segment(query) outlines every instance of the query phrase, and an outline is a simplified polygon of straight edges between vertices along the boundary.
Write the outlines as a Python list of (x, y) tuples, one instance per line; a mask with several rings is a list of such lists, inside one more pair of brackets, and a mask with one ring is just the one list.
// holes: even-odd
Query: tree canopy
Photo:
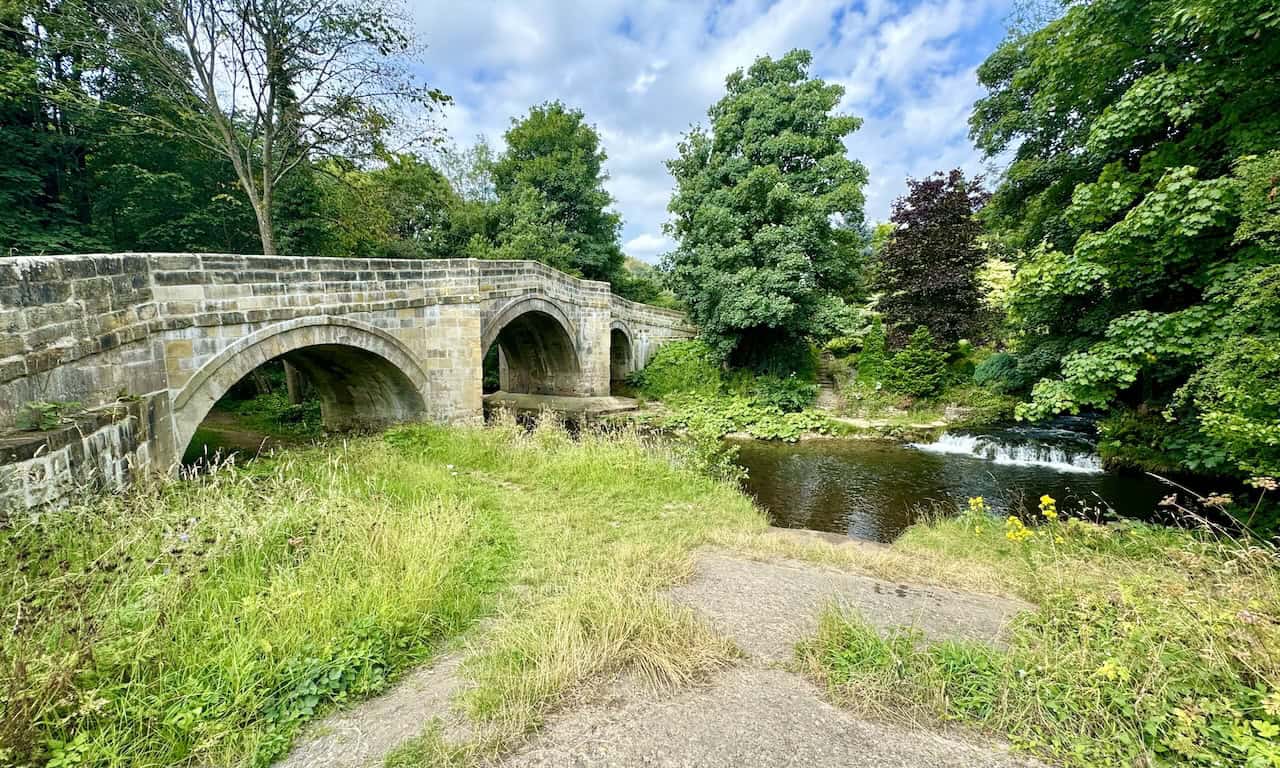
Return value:
[[(1202, 389), (1210, 378), (1223, 383), (1241, 364), (1231, 321), (1267, 266), (1280, 260), (1276, 239), (1276, 180), (1280, 162), (1280, 10), (1270, 0), (1101, 0), (1073, 5), (1043, 28), (1005, 42), (978, 70), (988, 94), (976, 104), (971, 123), (974, 140), (990, 157), (1012, 152), (1013, 159), (984, 216), (1004, 242), (1023, 251), (1008, 301), (1019, 353), (1048, 361), (1031, 403), (1020, 411), (1026, 418), (1121, 403), (1163, 409), (1189, 381)], [(1220, 469), (1243, 459), (1219, 437), (1204, 411), (1172, 412), (1169, 442), (1192, 468)], [(1231, 407), (1220, 386), (1199, 402)]]
[(935, 339), (949, 345), (963, 338), (973, 338), (978, 331), (982, 306), (977, 270), (988, 258), (978, 241), (983, 229), (975, 214), (986, 198), (978, 182), (966, 179), (962, 171), (958, 169), (920, 179), (907, 179), (908, 193), (894, 202), (891, 220), (893, 227), (877, 258), (876, 287), (883, 291), (877, 306), (893, 323), (892, 339), (900, 346), (917, 327), (926, 327)]
[(810, 318), (842, 301), (842, 294), (859, 280), (856, 264), (862, 250), (863, 188), (867, 178), (866, 168), (848, 157), (842, 140), (860, 126), (859, 118), (834, 113), (844, 88), (808, 76), (811, 54), (797, 49), (778, 59), (761, 57), (748, 69), (735, 71), (726, 80), (726, 95), (709, 109), (710, 128), (693, 128), (680, 143), (678, 156), (667, 163), (677, 187), (668, 207), (674, 219), (668, 230), (679, 245), (665, 260), (673, 290), (684, 301), (703, 335), (719, 354), (744, 362), (759, 360), (808, 336)]
[(503, 224), (498, 233), (499, 256), (507, 258), (533, 258), (591, 279), (610, 281), (620, 274), (624, 260), (619, 241), (621, 217), (609, 208), (614, 200), (604, 187), (606, 156), (596, 129), (586, 122), (584, 114), (557, 101), (533, 107), (523, 119), (514, 119), (505, 136), (506, 150), (493, 165), (492, 174)]

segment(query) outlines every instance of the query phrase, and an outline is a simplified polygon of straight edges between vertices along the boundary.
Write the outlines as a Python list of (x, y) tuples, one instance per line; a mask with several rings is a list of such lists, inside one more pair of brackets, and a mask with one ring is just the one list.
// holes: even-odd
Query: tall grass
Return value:
[(1005, 651), (963, 641), (928, 645), (909, 633), (881, 635), (856, 616), (832, 610), (824, 616), (818, 638), (801, 648), (801, 657), (842, 702), (891, 717), (962, 720), (1008, 738), (1016, 745), (1071, 766), (1126, 765), (1280, 766), (1280, 573), (1274, 551), (1183, 531), (1131, 523), (1107, 526), (1057, 518), (1032, 528), (994, 523), (984, 516), (971, 514), (911, 529), (895, 548), (925, 558), (960, 563), (1003, 576), (1005, 590), (1021, 594), (1037, 607), (1012, 625)]
[(0, 532), (0, 622), (0, 763), (42, 765), (266, 765), (285, 752), (300, 726), (330, 706), (372, 694), (488, 614), (494, 620), (465, 670), (476, 682), (468, 704), (492, 748), (524, 733), (572, 684), (629, 663), (658, 681), (679, 681), (727, 659), (730, 650), (688, 615), (658, 602), (653, 592), (688, 570), (688, 552), (717, 528), (759, 529), (763, 519), (730, 486), (696, 475), (665, 449), (628, 435), (571, 439), (554, 424), (528, 434), (508, 423), (489, 430), (410, 427), (188, 482), (175, 482), (31, 516)]

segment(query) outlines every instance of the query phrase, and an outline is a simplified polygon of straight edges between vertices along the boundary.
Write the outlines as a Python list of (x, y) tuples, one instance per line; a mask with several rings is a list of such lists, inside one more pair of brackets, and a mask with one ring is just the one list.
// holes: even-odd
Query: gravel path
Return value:
[(885, 581), (793, 561), (765, 562), (751, 561), (713, 550), (699, 556), (694, 579), (670, 592), (673, 598), (696, 609), (752, 656), (769, 661), (790, 661), (796, 643), (816, 634), (818, 614), (828, 603), (855, 609), (869, 622), (881, 628), (914, 627), (931, 640), (956, 638), (998, 643), (1001, 630), (1011, 616), (1032, 607), (1024, 603), (990, 596)]
[(628, 767), (675, 768), (779, 768), (791, 766), (809, 768), (1003, 768), (1037, 765), (1012, 756), (997, 748), (976, 746), (941, 735), (861, 720), (823, 701), (818, 690), (803, 678), (778, 669), (749, 665), (726, 670), (705, 687), (685, 689), (664, 697), (631, 680), (619, 680), (594, 701), (552, 718), (533, 742), (502, 764), (506, 768)]

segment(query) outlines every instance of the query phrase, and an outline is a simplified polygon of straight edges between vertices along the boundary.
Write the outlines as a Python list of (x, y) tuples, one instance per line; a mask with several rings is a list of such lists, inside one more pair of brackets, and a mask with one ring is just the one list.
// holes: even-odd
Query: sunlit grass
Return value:
[(836, 700), (883, 717), (923, 720), (956, 719), (1009, 739), (1013, 744), (1070, 765), (1274, 765), (1280, 754), (1280, 577), (1274, 552), (1138, 523), (1107, 527), (1073, 521), (1044, 523), (1022, 542), (1008, 539), (1006, 527), (979, 514), (914, 527), (892, 548), (911, 562), (950, 563), (963, 582), (998, 578), (1000, 589), (1029, 600), (1037, 608), (1017, 619), (1009, 631), (1007, 651), (965, 642), (925, 644), (918, 636), (880, 634), (857, 616), (832, 610), (824, 616), (818, 638), (801, 648), (801, 660), (827, 684)]
[[(295, 453), (236, 472), (93, 501), (37, 516), (0, 534), (5, 626), (20, 628), (3, 639), (3, 744), (5, 761), (65, 759), (69, 765), (264, 765), (284, 753), (301, 725), (330, 706), (374, 693), (487, 615), (494, 620), (476, 637), (464, 672), (474, 683), (465, 703), (488, 750), (521, 736), (574, 684), (626, 664), (659, 683), (677, 683), (725, 662), (733, 651), (687, 613), (658, 600), (657, 592), (689, 571), (689, 552), (717, 529), (759, 530), (763, 518), (736, 490), (683, 468), (672, 450), (629, 435), (572, 439), (553, 425), (528, 435), (507, 423), (494, 429), (401, 428), (384, 435)], [(477, 747), (441, 745), (449, 755), (475, 754)]]

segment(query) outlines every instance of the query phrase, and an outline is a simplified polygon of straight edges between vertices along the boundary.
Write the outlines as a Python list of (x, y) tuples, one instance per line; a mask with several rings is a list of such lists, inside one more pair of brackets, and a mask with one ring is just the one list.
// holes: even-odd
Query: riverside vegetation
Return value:
[[(1069, 764), (1274, 765), (1280, 711), (1280, 589), (1274, 550), (1194, 530), (1088, 522), (1044, 499), (1042, 520), (1000, 522), (976, 499), (964, 515), (915, 526), (886, 551), (770, 537), (763, 517), (722, 473), (718, 459), (677, 443), (655, 442), (631, 432), (571, 436), (551, 418), (529, 432), (501, 418), (491, 428), (404, 427), (371, 437), (291, 452), (239, 469), (83, 502), (16, 520), (0, 534), (4, 635), (0, 645), (0, 754), (10, 764), (59, 766), (266, 765), (284, 753), (302, 725), (331, 707), (373, 695), (468, 632), (475, 636), (462, 669), (471, 686), (460, 702), (475, 725), (470, 741), (448, 744), (438, 722), (389, 758), (390, 765), (471, 764), (511, 747), (581, 682), (625, 667), (664, 685), (685, 683), (733, 661), (735, 649), (687, 611), (663, 600), (660, 593), (689, 573), (693, 548), (712, 543), (757, 555), (806, 558), (895, 580), (916, 580), (1022, 596), (1036, 607), (1012, 626), (1007, 650), (956, 642), (927, 645), (911, 634), (880, 636), (852, 616), (831, 611), (797, 657), (842, 703), (883, 716), (954, 720), (1009, 739), (1016, 747)], [(1222, 500), (1169, 500), (1199, 514)]]
[[(823, 618), (818, 638), (800, 648), (801, 661), (825, 682), (835, 700), (892, 718), (955, 721), (1005, 736), (1016, 746), (1071, 766), (1128, 765), (1244, 766), (1258, 768), (1280, 764), (1280, 578), (1274, 547), (1233, 540), (1210, 527), (1191, 532), (1130, 522), (1104, 525), (1062, 515), (1052, 497), (1041, 498), (1039, 521), (993, 520), (980, 497), (960, 517), (911, 528), (894, 548), (969, 569), (967, 577), (1028, 599), (1037, 609), (1014, 621), (1005, 650), (969, 642), (926, 643), (911, 631), (883, 636), (856, 616), (832, 609)], [(1182, 495), (1166, 501), (1195, 520), (1223, 500)], [(1259, 483), (1274, 493), (1275, 480), (1259, 479)]]
[(687, 571), (689, 551), (716, 531), (761, 529), (765, 521), (734, 488), (683, 466), (696, 460), (634, 437), (587, 435), (576, 441), (550, 422), (528, 434), (511, 423), (488, 429), (406, 427), (368, 438), (287, 454), (285, 458), (117, 496), (95, 497), (63, 510), (41, 512), (0, 531), (4, 636), (0, 643), (0, 757), (14, 765), (266, 765), (284, 752), (300, 726), (330, 706), (378, 692), (407, 667), (422, 662), (485, 615), (502, 617), (465, 669), (477, 687), (467, 697), (468, 711), (484, 725), (489, 749), (525, 731), (575, 683), (625, 664), (658, 681), (680, 682), (730, 659), (733, 651), (689, 614), (657, 600), (656, 592)]

